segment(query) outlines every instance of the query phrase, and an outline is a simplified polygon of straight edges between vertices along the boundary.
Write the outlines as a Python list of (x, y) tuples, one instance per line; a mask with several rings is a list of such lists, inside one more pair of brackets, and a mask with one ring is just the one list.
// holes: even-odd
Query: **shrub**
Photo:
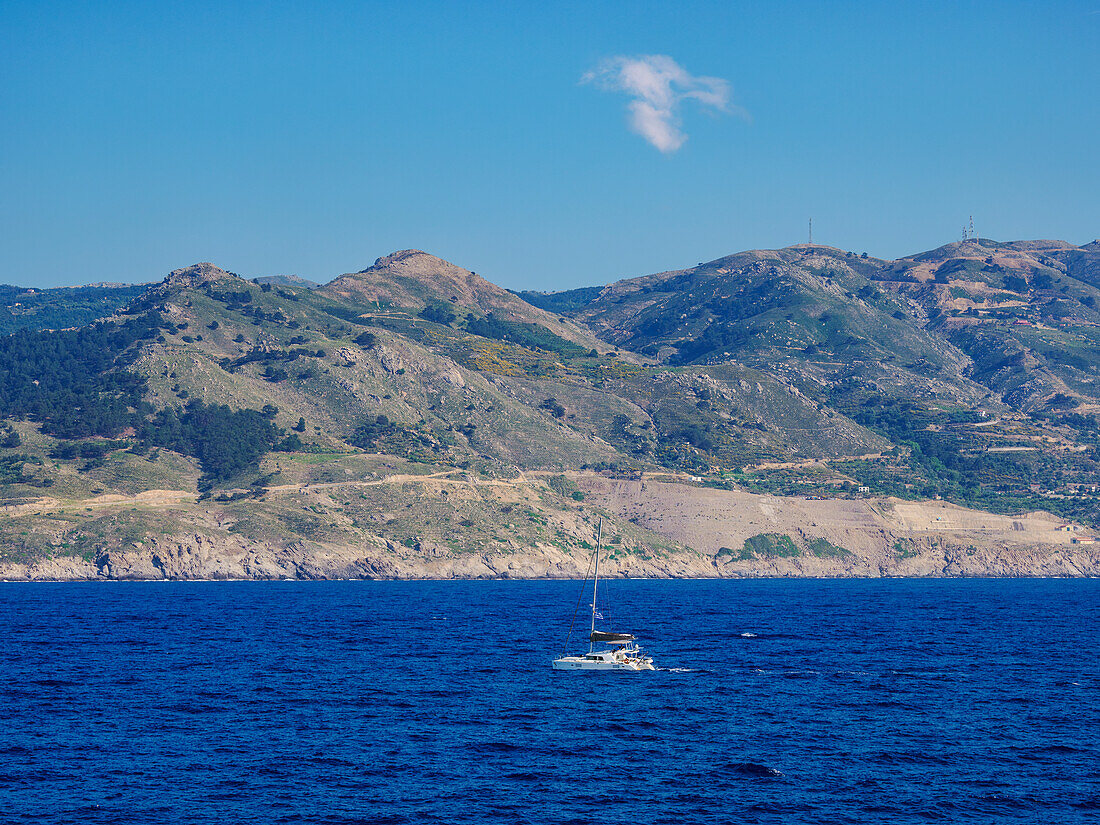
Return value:
[(801, 553), (790, 537), (784, 534), (759, 534), (746, 539), (743, 553), (748, 553), (755, 556), (774, 557), (792, 557), (797, 556)]
[(559, 403), (556, 399), (551, 397), (546, 399), (539, 404), (539, 408), (544, 409), (548, 411), (557, 418), (563, 418), (566, 412), (565, 407)]
[(1031, 279), (1031, 287), (1038, 290), (1043, 290), (1052, 288), (1054, 282), (1052, 277), (1047, 272), (1036, 272)]
[(302, 450), (303, 444), (297, 433), (291, 433), (273, 446), (274, 451), (289, 452), (297, 452)]
[(558, 336), (545, 327), (537, 324), (505, 321), (489, 314), (482, 318), (476, 318), (471, 312), (466, 319), (466, 328), (470, 333), (486, 338), (510, 342), (531, 349), (541, 349), (558, 353), (568, 356), (579, 356), (585, 354), (585, 349)]
[(814, 555), (818, 557), (842, 557), (852, 555), (846, 548), (834, 545), (824, 538), (816, 537), (808, 539), (807, 543), (809, 551)]
[(419, 317), (437, 324), (444, 325), (450, 325), (456, 318), (455, 314), (446, 304), (430, 304), (419, 312)]
[(384, 415), (379, 415), (373, 420), (366, 421), (358, 426), (352, 436), (348, 439), (351, 444), (365, 450), (373, 449), (380, 438), (396, 433), (397, 427)]
[(903, 559), (917, 556), (919, 552), (916, 548), (913, 540), (909, 539), (899, 538), (894, 541), (893, 548), (898, 558)]

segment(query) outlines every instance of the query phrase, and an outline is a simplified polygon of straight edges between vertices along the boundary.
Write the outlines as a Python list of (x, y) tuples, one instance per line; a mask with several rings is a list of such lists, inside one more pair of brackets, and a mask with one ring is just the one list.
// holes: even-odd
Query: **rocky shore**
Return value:
[[(474, 579), (566, 579), (583, 577), (589, 561), (588, 555), (566, 553), (552, 546), (497, 553), (415, 553), (407, 548), (361, 547), (299, 542), (284, 546), (259, 546), (198, 535), (158, 538), (142, 547), (103, 549), (92, 558), (59, 555), (27, 563), (11, 562), (0, 564), (0, 579), (11, 581), (175, 580)], [(689, 550), (646, 558), (641, 554), (608, 555), (602, 566), (602, 574), (613, 577), (664, 578), (845, 577), (1080, 577), (1100, 575), (1100, 552), (1089, 547), (1044, 548), (1023, 546), (977, 549), (972, 546), (927, 540), (915, 544), (911, 555), (901, 558), (886, 552), (827, 559), (805, 554), (789, 557), (739, 560)]]

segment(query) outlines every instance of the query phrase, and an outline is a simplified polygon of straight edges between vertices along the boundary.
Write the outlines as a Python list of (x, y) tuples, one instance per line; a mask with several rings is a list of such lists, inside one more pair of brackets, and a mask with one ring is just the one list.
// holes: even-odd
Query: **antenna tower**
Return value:
[(808, 242), (811, 246), (813, 244), (812, 225), (812, 216), (809, 220), (809, 225)]

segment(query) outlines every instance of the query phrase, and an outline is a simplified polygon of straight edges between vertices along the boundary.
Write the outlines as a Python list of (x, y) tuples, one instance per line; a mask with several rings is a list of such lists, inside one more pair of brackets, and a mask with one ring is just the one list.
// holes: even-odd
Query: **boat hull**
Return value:
[(635, 672), (656, 669), (648, 658), (601, 658), (593, 658), (582, 656), (563, 656), (553, 661), (553, 669), (557, 670), (592, 671), (620, 671)]

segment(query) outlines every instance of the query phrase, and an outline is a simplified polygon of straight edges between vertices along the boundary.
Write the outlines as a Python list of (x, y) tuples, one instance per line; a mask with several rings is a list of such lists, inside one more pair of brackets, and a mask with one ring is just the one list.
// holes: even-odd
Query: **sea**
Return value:
[(0, 590), (0, 823), (595, 823), (1079, 823), (1100, 822), (1100, 580), (870, 580), (610, 581), (600, 599), (603, 628), (637, 633), (660, 669), (642, 673), (554, 672), (550, 661), (564, 649), (583, 649), (589, 618), (579, 581), (5, 583)]

